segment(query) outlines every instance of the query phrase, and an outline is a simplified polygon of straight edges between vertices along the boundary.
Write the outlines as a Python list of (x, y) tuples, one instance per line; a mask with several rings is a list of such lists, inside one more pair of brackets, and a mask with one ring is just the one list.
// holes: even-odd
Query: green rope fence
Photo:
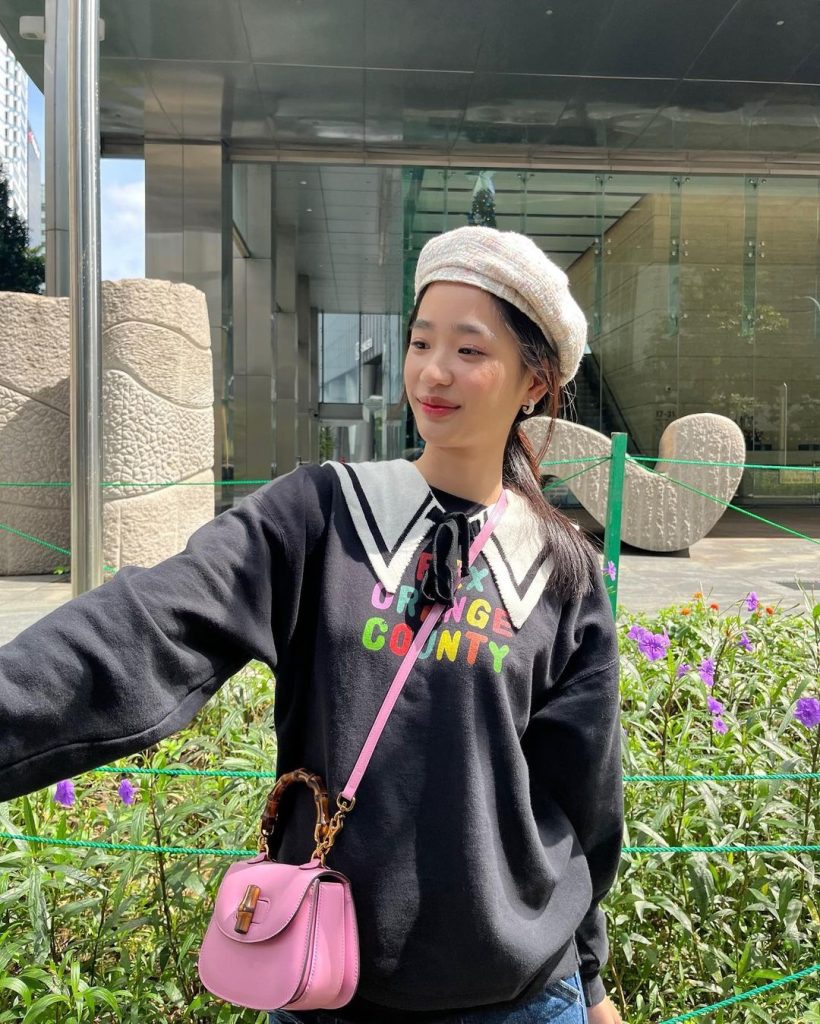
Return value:
[[(0, 831), (0, 838), (31, 844), (95, 850), (188, 856), (239, 857), (253, 856), (254, 850), (110, 842), (99, 840), (67, 839)], [(624, 855), (737, 854), (820, 853), (820, 844), (701, 844), (672, 846), (644, 845), (623, 846)], [(767, 773), (687, 774), (637, 774), (624, 776), (624, 782), (666, 784), (682, 782), (709, 783), (789, 781), (806, 781), (820, 778), (820, 772), (773, 772)], [(758, 987), (665, 1020), (661, 1024), (681, 1024), (753, 998), (820, 972), (820, 963)], [(104, 766), (93, 771), (120, 775), (185, 776), (236, 779), (276, 779), (276, 772), (218, 770), (183, 768), (149, 768)], [(666, 465), (694, 465), (774, 471), (820, 472), (820, 468), (680, 459), (657, 459), (618, 453), (620, 460), (638, 463), (662, 461)], [(733, 504), (650, 467), (646, 471), (660, 475), (683, 488), (790, 535), (820, 546), (820, 540)], [(121, 481), (104, 481), (103, 488), (164, 488), (180, 486), (211, 487), (263, 486), (269, 480), (233, 480), (129, 483)], [(554, 466), (583, 464), (584, 468), (543, 487), (545, 492), (563, 485), (614, 459), (611, 454), (601, 457), (584, 457), (546, 461), (540, 463), (542, 470)], [(1, 523), (0, 529), (69, 557), (70, 551)], [(0, 487), (37, 487), (70, 488), (70, 482), (0, 482)], [(620, 540), (612, 537), (608, 550), (615, 553), (608, 565), (618, 571)], [(612, 587), (613, 609), (617, 590)]]
[(675, 782), (731, 782), (754, 781), (787, 780), (801, 781), (815, 779), (820, 779), (820, 772), (777, 772), (773, 773), (703, 774), (659, 775), (647, 774), (625, 775), (624, 782), (650, 782), (654, 783)]
[[(174, 855), (229, 857), (251, 857), (257, 852), (250, 849), (227, 849), (121, 843), (96, 840), (68, 839), (37, 835), (0, 831), (0, 838), (40, 845), (87, 849), (98, 849), (115, 852), (120, 851), (128, 852), (159, 853)], [(672, 846), (650, 845), (622, 846), (622, 854), (638, 855), (708, 853), (790, 853), (801, 852), (820, 853), (820, 844), (705, 844)]]
[[(70, 558), (71, 554), (70, 550), (55, 545), (5, 524), (0, 523), (0, 531), (7, 532)], [(193, 483), (181, 482), (174, 483), (131, 484), (121, 483), (105, 483), (101, 486), (118, 487), (130, 487), (134, 486), (145, 487), (200, 486), (221, 487), (220, 482), (199, 482)], [(544, 488), (545, 492), (580, 476), (609, 460), (609, 456), (591, 460), (591, 464), (583, 469), (563, 479), (555, 481)], [(70, 487), (70, 484), (62, 482), (37, 484), (0, 482), (0, 487), (20, 487), (35, 486)], [(260, 485), (271, 482), (265, 480), (225, 481), (229, 486), (244, 485)], [(117, 568), (109, 566), (103, 566), (106, 573), (115, 573)]]
[[(159, 481), (147, 482), (103, 481), (101, 488), (124, 488), (217, 487), (262, 486), (271, 482), (266, 479), (223, 481)], [(667, 464), (709, 466), (778, 471), (785, 470), (812, 473), (820, 472), (820, 467), (787, 466), (700, 460), (672, 459), (660, 460), (645, 456), (634, 456), (623, 453), (623, 459), (637, 463), (662, 461)], [(649, 472), (655, 473), (692, 492), (765, 524), (816, 545), (820, 545), (820, 540), (709, 494), (664, 473), (658, 473), (653, 467), (644, 467)], [(562, 486), (605, 463), (613, 461), (613, 454), (542, 461), (539, 468), (544, 469), (555, 466), (584, 464), (584, 468), (568, 476), (555, 480), (544, 486), (543, 493)], [(63, 555), (70, 557), (71, 551), (0, 522), (0, 531), (4, 531)], [(71, 488), (69, 481), (0, 481), (0, 487), (19, 488), (33, 487), (48, 488)], [(612, 580), (607, 585), (614, 602), (617, 595), (617, 587)], [(617, 570), (619, 559), (615, 556), (611, 561)], [(105, 571), (112, 574), (116, 569), (107, 565)], [(611, 548), (617, 547), (612, 538)]]
[[(116, 843), (101, 841), (60, 839), (14, 833), (0, 832), (1, 838), (34, 844), (115, 852), (243, 858), (252, 856), (258, 851), (242, 849), (223, 849), (147, 844)], [(820, 963), (750, 990), (732, 996), (717, 1002), (666, 1020), (660, 1024), (682, 1024), (686, 1021), (710, 1014), (724, 1008), (752, 998), (820, 972)], [(773, 844), (765, 847), (652, 847), (624, 847), (623, 853), (657, 853), (726, 851), (731, 852), (791, 852), (795, 850), (820, 852), (820, 846), (778, 846)]]
[(688, 1021), (755, 997), (790, 983), (810, 976), (820, 972), (820, 963), (745, 992), (732, 996), (713, 1004), (665, 1020), (660, 1024), (683, 1024)]
[[(152, 487), (160, 488), (179, 487), (211, 487), (260, 486), (271, 483), (271, 479), (245, 480), (183, 481), (135, 482), (117, 481), (104, 481), (100, 483), (101, 488), (127, 487), (131, 488)], [(0, 481), (0, 487), (25, 488), (71, 488), (71, 481), (37, 482)]]
[(794, 471), (813, 473), (820, 473), (820, 466), (804, 466), (769, 464), (739, 463), (717, 461), (695, 460), (668, 458), (657, 458), (650, 456), (629, 456), (634, 462), (662, 462), (666, 464), (691, 465), (700, 465), (716, 467), (735, 468), (759, 470)]
[[(101, 486), (108, 487), (155, 487), (166, 488), (174, 486), (214, 486), (261, 485), (271, 482), (267, 480), (237, 480), (222, 482), (193, 482), (132, 484), (121, 482), (106, 482)], [(71, 551), (53, 544), (0, 522), (0, 531), (7, 532), (70, 558)], [(544, 491), (557, 487), (572, 480), (609, 460), (609, 456), (591, 460), (591, 464), (583, 469), (563, 479), (555, 481), (545, 487)], [(51, 487), (70, 487), (69, 483), (62, 482), (52, 483), (20, 483), (0, 482), (0, 487), (26, 487), (30, 486)], [(116, 567), (104, 566), (105, 573), (116, 573)]]
[(751, 511), (719, 498), (664, 473), (660, 473), (648, 467), (647, 472), (660, 476), (679, 486), (726, 508), (740, 513), (798, 538), (820, 546), (820, 540), (752, 512)]
[[(775, 772), (770, 773), (678, 774), (644, 774), (624, 775), (623, 780), (628, 783), (650, 782), (655, 783), (687, 782), (731, 782), (783, 780), (802, 781), (813, 779), (820, 779), (820, 772)], [(276, 773), (272, 771), (229, 770), (181, 768), (121, 767), (109, 765), (90, 770), (89, 774), (103, 774), (165, 776), (179, 776), (258, 779), (276, 779)]]
[(607, 456), (593, 461), (592, 463), (581, 470), (566, 477), (554, 481), (546, 486), (542, 489), (544, 493), (552, 489), (562, 485), (590, 471), (600, 465), (610, 460), (610, 456)]

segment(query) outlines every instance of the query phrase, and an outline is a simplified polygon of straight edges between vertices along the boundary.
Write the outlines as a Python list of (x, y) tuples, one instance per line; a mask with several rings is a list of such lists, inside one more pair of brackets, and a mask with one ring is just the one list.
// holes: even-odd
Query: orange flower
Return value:
[(709, 606), (712, 610), (718, 611), (719, 609), (719, 604), (715, 602), (711, 602)]
[(771, 615), (775, 614), (774, 613), (774, 608), (771, 606), (766, 605), (765, 610), (766, 614)]
[(693, 599), (696, 600), (700, 600), (704, 597), (703, 596), (702, 592), (698, 591), (693, 594)]
[(681, 614), (685, 616), (687, 616), (691, 614), (691, 610), (687, 607), (683, 607), (681, 610)]

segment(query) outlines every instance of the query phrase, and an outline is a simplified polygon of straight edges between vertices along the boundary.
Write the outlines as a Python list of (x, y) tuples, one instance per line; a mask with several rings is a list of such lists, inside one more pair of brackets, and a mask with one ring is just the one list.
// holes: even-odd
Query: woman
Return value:
[[(185, 725), (218, 687), (252, 657), (277, 671), (278, 773), (304, 766), (323, 776), (332, 795), (343, 786), (402, 658), (433, 599), (443, 600), (449, 609), (423, 649), (382, 737), (330, 862), (352, 880), (360, 926), (362, 973), (355, 1000), (337, 1012), (271, 1013), (271, 1021), (469, 1024), (555, 1020), (561, 1024), (616, 1024), (621, 1021), (598, 976), (608, 952), (601, 902), (615, 878), (621, 844), (622, 810), (617, 648), (611, 615), (594, 554), (570, 524), (541, 498), (536, 467), (519, 427), (535, 409), (557, 410), (561, 385), (573, 377), (583, 351), (586, 325), (561, 272), (523, 235), (470, 226), (435, 238), (420, 253), (405, 369), (405, 391), (426, 447), (418, 461), (303, 467), (265, 487), (194, 534), (184, 552), (151, 569), (123, 569), (109, 584), (66, 605), (0, 650), (0, 799), (8, 798), (146, 747)], [(279, 859), (301, 864), (312, 850), (312, 802), (307, 792), (293, 800), (276, 843)], [(464, 573), (459, 557), (504, 487), (510, 503), (477, 562)]]

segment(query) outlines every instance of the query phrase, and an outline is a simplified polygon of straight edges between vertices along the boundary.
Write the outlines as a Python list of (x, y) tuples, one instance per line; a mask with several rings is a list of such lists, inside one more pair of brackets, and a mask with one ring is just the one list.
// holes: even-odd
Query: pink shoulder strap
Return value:
[[(441, 602), (431, 606), (430, 611), (415, 636), (410, 648), (405, 656), (391, 685), (361, 751), (350, 777), (340, 795), (348, 801), (352, 800), (363, 776), (389, 717), (420, 652), (423, 648), (445, 608)], [(470, 546), (468, 564), (472, 565), (501, 518), (508, 504), (507, 492), (503, 491), (483, 527)]]

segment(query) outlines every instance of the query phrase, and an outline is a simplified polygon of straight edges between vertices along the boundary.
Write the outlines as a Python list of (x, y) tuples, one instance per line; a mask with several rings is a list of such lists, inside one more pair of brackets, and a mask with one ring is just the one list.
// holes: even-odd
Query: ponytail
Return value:
[(534, 412), (549, 415), (552, 421), (545, 440), (537, 452), (522, 426), (526, 416), (520, 411), (513, 423), (505, 445), (502, 469), (502, 481), (504, 486), (514, 491), (527, 501), (544, 531), (545, 543), (553, 563), (549, 586), (563, 601), (580, 598), (591, 590), (597, 565), (594, 550), (588, 540), (578, 531), (564, 514), (545, 499), (541, 487), (540, 464), (549, 446), (561, 404), (561, 388), (558, 371), (558, 361), (553, 348), (537, 325), (515, 306), (502, 299), (497, 299), (506, 324), (519, 341), (525, 365), (537, 373), (548, 386), (547, 394), (536, 406)]

